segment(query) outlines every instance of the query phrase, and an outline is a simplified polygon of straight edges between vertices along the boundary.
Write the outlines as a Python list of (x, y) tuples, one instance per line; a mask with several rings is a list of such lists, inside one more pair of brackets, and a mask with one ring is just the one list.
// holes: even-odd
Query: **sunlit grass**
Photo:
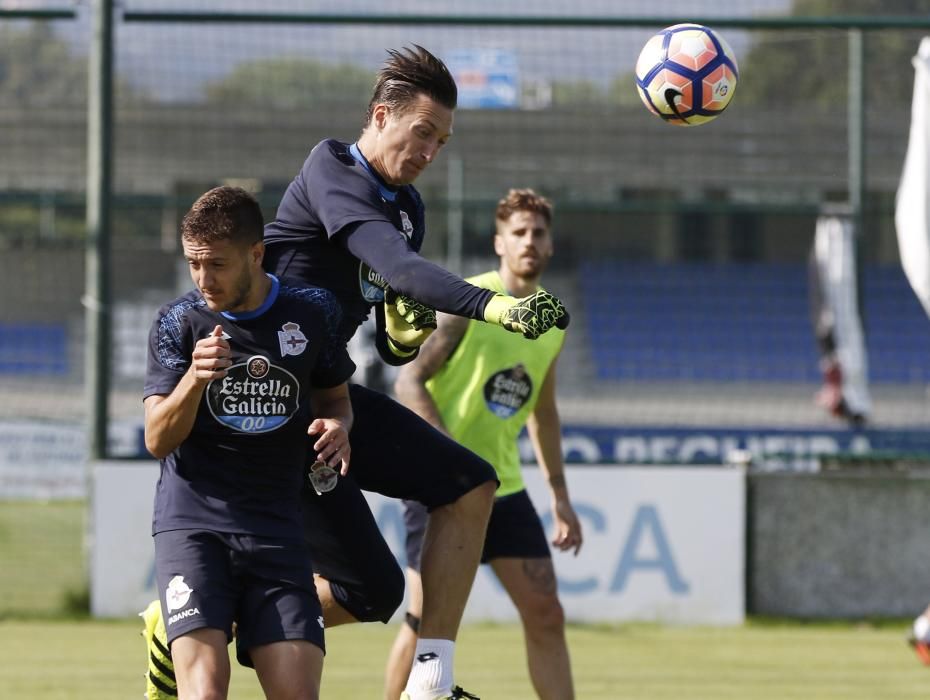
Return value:
[[(761, 621), (736, 628), (670, 627), (640, 624), (569, 627), (569, 639), (579, 700), (740, 698), (745, 699), (824, 698), (869, 700), (926, 697), (930, 671), (919, 664), (902, 639), (905, 623), (874, 625), (829, 623), (825, 624)], [(0, 622), (0, 697), (36, 700), (122, 700), (141, 697), (145, 657), (140, 621), (39, 620)], [(457, 647), (457, 681), (486, 700), (534, 697), (526, 673), (521, 629), (516, 625), (484, 625), (464, 626)], [(384, 658), (397, 627), (369, 624), (329, 630), (323, 697), (332, 700), (380, 698)], [(262, 698), (253, 671), (234, 665), (230, 699)]]

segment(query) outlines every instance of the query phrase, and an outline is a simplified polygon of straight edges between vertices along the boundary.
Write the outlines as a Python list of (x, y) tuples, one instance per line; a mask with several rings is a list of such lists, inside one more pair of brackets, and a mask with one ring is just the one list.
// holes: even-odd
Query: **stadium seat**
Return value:
[(68, 355), (67, 332), (65, 324), (42, 324), (20, 323), (16, 324), (0, 323), (0, 374), (9, 375), (63, 375), (68, 373)]
[[(644, 262), (593, 260), (583, 263), (579, 276), (597, 378), (607, 380), (650, 381), (678, 380), (720, 382), (798, 382), (815, 384), (821, 381), (817, 350), (809, 315), (807, 267), (802, 263), (762, 263), (740, 264), (682, 263), (663, 264)], [(863, 313), (871, 382), (878, 383), (930, 382), (930, 322), (898, 267), (868, 267), (862, 275)]]

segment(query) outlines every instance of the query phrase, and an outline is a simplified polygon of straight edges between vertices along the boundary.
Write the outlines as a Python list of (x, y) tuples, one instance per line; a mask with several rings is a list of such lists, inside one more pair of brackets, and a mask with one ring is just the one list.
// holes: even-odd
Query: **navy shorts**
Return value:
[(325, 650), (321, 607), (315, 589), (310, 557), (306, 544), (299, 540), (262, 537), (192, 529), (163, 531), (154, 536), (156, 580), (169, 643), (180, 636), (201, 628), (220, 629), (232, 640), (232, 622), (236, 622), (240, 664), (251, 666), (246, 650), (256, 646), (287, 640), (306, 640)]
[(497, 482), (496, 474), (490, 464), (434, 428), (414, 413), (384, 394), (353, 384), (350, 389), (354, 420), (350, 436), (351, 452), (349, 476), (340, 478), (335, 490), (319, 495), (305, 484), (303, 503), (305, 536), (312, 554), (314, 571), (330, 582), (336, 600), (358, 620), (386, 622), (403, 600), (404, 575), (378, 528), (361, 490), (376, 492), (390, 497), (418, 501), (428, 510), (451, 503), (476, 487), (488, 481)]
[[(496, 499), (491, 513), (481, 559), (482, 564), (497, 558), (551, 558), (551, 552), (542, 523), (525, 489)], [(426, 527), (427, 511), (417, 502), (404, 501), (404, 516), (406, 533), (407, 566), (419, 572), (423, 538)]]
[(418, 501), (430, 509), (452, 503), (469, 491), (488, 481), (498, 482), (494, 468), (477, 455), (436, 429), (416, 414), (385, 394), (354, 384), (349, 387), (355, 422), (350, 435), (351, 455), (350, 469), (360, 489), (376, 492), (389, 497)]

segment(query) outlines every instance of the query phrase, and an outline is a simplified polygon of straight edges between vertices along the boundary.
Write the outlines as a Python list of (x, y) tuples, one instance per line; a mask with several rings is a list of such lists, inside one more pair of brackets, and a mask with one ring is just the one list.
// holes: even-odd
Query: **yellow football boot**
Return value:
[(161, 611), (160, 601), (156, 600), (150, 603), (144, 611), (139, 614), (144, 623), (142, 635), (146, 643), (148, 654), (148, 665), (146, 675), (146, 690), (145, 699), (150, 700), (166, 700), (177, 699), (178, 693), (173, 664), (168, 646), (166, 633)]

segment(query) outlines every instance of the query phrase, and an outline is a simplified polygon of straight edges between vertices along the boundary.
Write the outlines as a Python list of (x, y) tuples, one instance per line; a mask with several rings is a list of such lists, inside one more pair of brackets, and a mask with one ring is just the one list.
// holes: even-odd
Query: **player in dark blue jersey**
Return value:
[[(560, 301), (543, 291), (521, 299), (476, 287), (418, 255), (425, 235), (423, 202), (412, 184), (451, 137), (458, 88), (444, 64), (420, 46), (392, 52), (378, 76), (361, 135), (354, 144), (325, 139), (314, 148), (281, 200), (275, 221), (266, 225), (266, 269), (280, 276), (333, 290), (344, 310), (343, 334), (348, 340), (375, 307), (377, 349), (387, 362), (396, 365), (411, 361), (435, 324), (435, 309), (496, 324), (534, 339), (555, 325), (566, 326), (568, 318)], [(403, 580), (395, 578), (396, 563), (376, 529), (358, 488), (422, 502), (431, 511), (421, 565), (424, 599), (415, 659), (404, 696), (413, 700), (464, 696), (452, 679), (454, 641), (478, 564), (497, 480), (492, 467), (387, 397), (355, 385), (350, 387), (356, 421), (352, 433), (353, 469), (334, 491), (318, 497), (308, 492), (309, 537), (327, 623), (389, 618), (402, 598)]]
[(235, 621), (242, 663), (254, 666), (267, 698), (318, 698), (324, 651), (322, 610), (315, 589), (310, 552), (301, 532), (301, 490), (308, 462), (316, 462), (318, 472), (329, 474), (329, 484), (317, 478), (318, 488), (325, 488), (349, 467), (352, 412), (346, 381), (355, 369), (345, 348), (340, 306), (333, 294), (320, 288), (287, 286), (263, 270), (263, 220), (255, 198), (239, 188), (219, 187), (201, 196), (182, 220), (182, 243), (196, 289), (161, 308), (151, 329), (144, 394), (146, 448), (162, 462), (153, 515), (157, 585), (173, 671), (155, 657), (148, 673), (148, 697), (227, 697), (230, 672), (227, 648)]

